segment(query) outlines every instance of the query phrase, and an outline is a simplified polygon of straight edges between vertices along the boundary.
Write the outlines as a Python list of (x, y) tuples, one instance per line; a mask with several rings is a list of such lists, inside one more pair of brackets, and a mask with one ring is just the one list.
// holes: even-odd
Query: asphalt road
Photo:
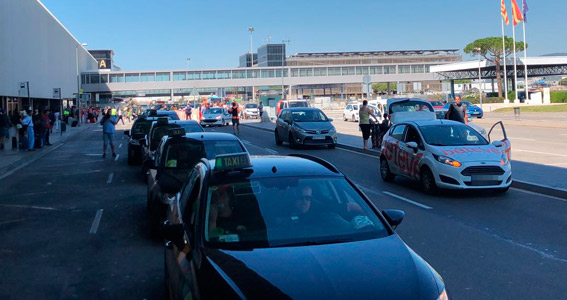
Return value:
[[(121, 133), (117, 132), (118, 159), (101, 158), (101, 132), (97, 126), (80, 137), (76, 137), (36, 162), (0, 181), (0, 299), (163, 299), (163, 247), (160, 241), (150, 240), (145, 213), (146, 190), (141, 178), (139, 166), (128, 166), (126, 162), (126, 142)], [(454, 192), (435, 197), (424, 195), (414, 182), (396, 179), (394, 183), (383, 183), (378, 174), (378, 160), (374, 157), (342, 149), (308, 149), (292, 150), (286, 145), (276, 147), (272, 133), (242, 125), (240, 137), (252, 155), (285, 155), (299, 152), (318, 156), (333, 163), (358, 185), (381, 209), (396, 208), (406, 211), (406, 218), (397, 231), (410, 247), (423, 257), (443, 276), (454, 299), (565, 299), (567, 275), (567, 204), (565, 200), (513, 189), (503, 195), (480, 192)], [(228, 127), (211, 130), (230, 132)]]

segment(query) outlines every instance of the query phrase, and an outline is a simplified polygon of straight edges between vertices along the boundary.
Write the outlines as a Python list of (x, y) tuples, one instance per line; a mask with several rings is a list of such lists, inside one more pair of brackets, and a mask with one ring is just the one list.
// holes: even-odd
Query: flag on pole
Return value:
[(527, 23), (527, 13), (529, 9), (528, 4), (527, 6), (527, 1), (525, 0), (523, 0), (522, 10), (523, 12), (523, 18), (525, 23)]
[(509, 17), (508, 17), (506, 8), (504, 0), (501, 0), (501, 13), (502, 17), (507, 25), (509, 25)]
[(512, 0), (511, 2), (513, 17), (513, 26), (515, 26), (519, 24), (523, 19), (522, 13), (516, 1), (517, 0)]

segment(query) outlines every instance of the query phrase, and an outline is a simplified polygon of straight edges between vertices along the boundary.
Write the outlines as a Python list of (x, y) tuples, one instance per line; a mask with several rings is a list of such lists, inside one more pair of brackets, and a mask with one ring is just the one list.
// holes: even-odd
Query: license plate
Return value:
[(313, 140), (324, 140), (325, 138), (325, 136), (313, 136)]
[(472, 181), (485, 181), (498, 180), (498, 176), (496, 175), (472, 175), (471, 178)]

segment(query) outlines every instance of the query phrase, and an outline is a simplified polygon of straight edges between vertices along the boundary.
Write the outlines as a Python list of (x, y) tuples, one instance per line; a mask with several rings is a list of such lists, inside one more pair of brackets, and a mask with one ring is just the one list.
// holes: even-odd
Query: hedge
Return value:
[[(502, 103), (504, 102), (504, 98), (502, 97), (483, 97), (483, 104), (496, 103)], [(468, 101), (474, 104), (480, 104), (480, 100), (478, 96), (474, 95), (476, 96), (471, 96), (463, 97), (462, 100), (464, 101)]]
[(567, 91), (551, 91), (550, 95), (551, 101), (551, 103), (567, 103)]

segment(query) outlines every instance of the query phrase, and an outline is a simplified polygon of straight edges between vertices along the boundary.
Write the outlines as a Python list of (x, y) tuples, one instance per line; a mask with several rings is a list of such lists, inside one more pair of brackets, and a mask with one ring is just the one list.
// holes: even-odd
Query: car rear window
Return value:
[(178, 124), (184, 129), (186, 133), (197, 132), (204, 132), (204, 130), (200, 125), (196, 124)]
[(236, 153), (247, 152), (242, 146), (237, 140), (223, 140), (219, 141), (211, 140), (205, 140), (204, 142), (207, 159), (214, 159), (218, 155), (225, 154)]
[(390, 113), (402, 112), (415, 111), (425, 110), (426, 111), (434, 112), (434, 110), (432, 106), (429, 102), (423, 101), (419, 101), (410, 100), (406, 101), (403, 101), (390, 104), (389, 111), (390, 109)]
[(132, 128), (132, 134), (148, 134), (151, 128), (152, 121), (143, 120), (139, 120), (135, 122)]
[(289, 107), (308, 107), (308, 106), (307, 102), (303, 101), (298, 101), (296, 102), (289, 102)]
[(166, 115), (169, 119), (174, 120), (180, 120), (179, 117), (175, 111), (157, 111), (157, 115)]

